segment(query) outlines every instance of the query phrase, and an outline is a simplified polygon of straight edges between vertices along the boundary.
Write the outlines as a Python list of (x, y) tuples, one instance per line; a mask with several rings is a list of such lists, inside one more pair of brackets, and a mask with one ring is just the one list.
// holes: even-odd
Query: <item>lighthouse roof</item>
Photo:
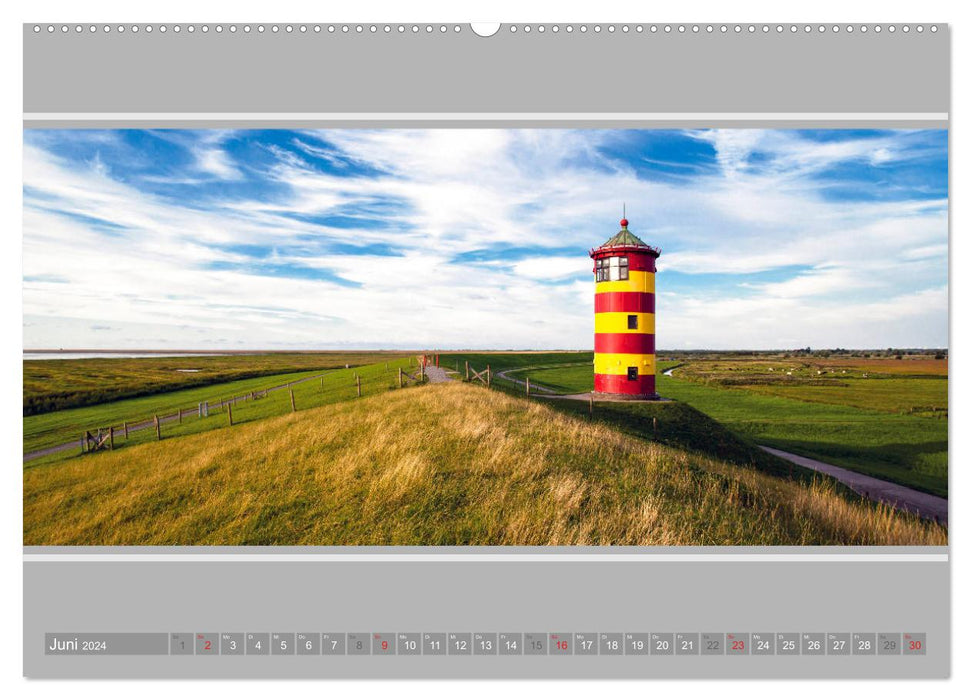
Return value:
[(646, 243), (633, 233), (629, 231), (625, 224), (621, 230), (605, 242), (602, 247), (630, 246), (649, 247)]
[(601, 256), (628, 252), (633, 253), (642, 252), (655, 257), (660, 256), (660, 249), (652, 247), (628, 230), (628, 222), (625, 218), (620, 221), (621, 230), (609, 239), (598, 248), (591, 251), (591, 256)]

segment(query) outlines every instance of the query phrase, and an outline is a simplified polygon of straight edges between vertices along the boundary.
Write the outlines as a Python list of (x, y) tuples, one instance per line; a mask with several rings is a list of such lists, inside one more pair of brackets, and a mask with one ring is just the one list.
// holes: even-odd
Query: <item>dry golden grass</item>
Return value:
[(612, 430), (486, 389), (456, 383), (427, 386), (314, 409), (264, 421), (85, 458), (24, 472), (24, 544), (33, 545), (74, 544), (133, 545), (753, 545), (858, 544), (891, 545), (946, 544), (946, 529), (879, 507), (846, 501), (827, 486), (808, 487), (696, 455), (646, 443)]

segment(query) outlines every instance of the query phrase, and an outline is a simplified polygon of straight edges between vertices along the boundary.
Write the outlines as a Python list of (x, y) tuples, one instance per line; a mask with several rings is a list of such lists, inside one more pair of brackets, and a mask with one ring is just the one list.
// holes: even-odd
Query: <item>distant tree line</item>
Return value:
[(848, 349), (844, 348), (820, 349), (813, 350), (810, 346), (804, 348), (793, 349), (760, 350), (718, 350), (714, 349), (696, 350), (681, 350), (659, 351), (657, 355), (698, 356), (730, 354), (734, 356), (749, 356), (753, 357), (781, 355), (785, 358), (800, 357), (810, 357), (827, 358), (831, 357), (888, 358), (902, 359), (906, 356), (933, 356), (936, 360), (948, 359), (948, 349), (920, 348), (897, 348), (889, 347), (885, 349)]

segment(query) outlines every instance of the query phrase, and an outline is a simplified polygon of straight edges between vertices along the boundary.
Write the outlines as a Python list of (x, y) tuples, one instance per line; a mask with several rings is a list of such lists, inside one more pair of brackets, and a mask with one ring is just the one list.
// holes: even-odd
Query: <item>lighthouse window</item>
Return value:
[(632, 330), (636, 330), (638, 327), (638, 316), (635, 314), (631, 315), (628, 315), (628, 329)]
[(608, 277), (608, 269), (606, 266), (606, 259), (597, 259), (595, 267), (596, 271), (596, 281), (599, 282), (607, 281)]
[(608, 281), (617, 281), (629, 279), (629, 262), (627, 257), (612, 257), (605, 259), (598, 259), (595, 265), (597, 282)]

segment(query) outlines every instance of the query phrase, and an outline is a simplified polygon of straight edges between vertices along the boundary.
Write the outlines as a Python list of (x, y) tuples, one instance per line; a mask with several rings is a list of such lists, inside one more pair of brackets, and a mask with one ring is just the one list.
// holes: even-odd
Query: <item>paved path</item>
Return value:
[[(230, 403), (235, 404), (239, 401), (247, 401), (255, 395), (261, 395), (289, 388), (294, 385), (318, 379), (324, 376), (329, 372), (318, 374), (300, 379), (284, 384), (243, 394), (236, 397), (223, 400), (208, 402), (208, 409), (218, 409)], [(81, 451), (81, 438), (65, 443), (38, 449), (24, 453), (23, 462), (66, 451)], [(134, 422), (130, 422), (128, 427), (129, 433), (143, 430), (154, 429), (154, 418)], [(164, 415), (159, 415), (159, 423), (164, 424), (179, 420), (180, 415), (177, 409), (175, 413)], [(198, 405), (182, 408), (181, 415), (188, 416), (194, 414), (198, 415), (199, 409)], [(116, 436), (123, 434), (124, 426), (115, 426)], [(96, 433), (98, 429), (94, 428), (91, 432)]]
[[(496, 376), (505, 380), (519, 385), (525, 388), (525, 381), (512, 377), (508, 376), (508, 372), (520, 372), (527, 371), (535, 368), (517, 368), (508, 370), (497, 372)], [(530, 385), (530, 391), (540, 392), (541, 393), (552, 394), (554, 391), (531, 380)]]
[(764, 446), (760, 446), (763, 450), (800, 466), (832, 476), (855, 492), (871, 500), (883, 502), (895, 508), (905, 510), (946, 525), (948, 517), (948, 503), (947, 499), (913, 489), (795, 454)]

